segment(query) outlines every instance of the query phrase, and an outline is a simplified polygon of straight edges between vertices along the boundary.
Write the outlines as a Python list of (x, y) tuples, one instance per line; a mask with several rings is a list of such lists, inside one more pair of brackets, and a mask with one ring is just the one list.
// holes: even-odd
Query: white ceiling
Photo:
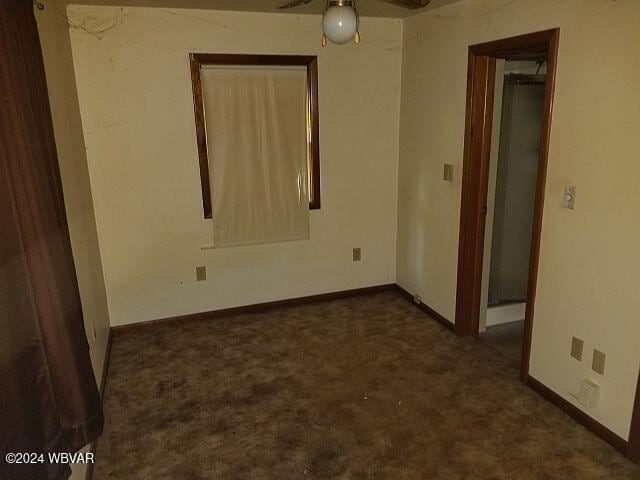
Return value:
[[(147, 7), (204, 9), (219, 10), (244, 11), (301, 14), (322, 14), (327, 0), (314, 0), (309, 4), (285, 10), (278, 10), (277, 6), (285, 3), (289, 0), (67, 0), (70, 4)], [(379, 0), (357, 0), (356, 5), (361, 16), (366, 16), (396, 18), (403, 18), (448, 4), (453, 3), (460, 0), (434, 0), (424, 9), (410, 10)]]

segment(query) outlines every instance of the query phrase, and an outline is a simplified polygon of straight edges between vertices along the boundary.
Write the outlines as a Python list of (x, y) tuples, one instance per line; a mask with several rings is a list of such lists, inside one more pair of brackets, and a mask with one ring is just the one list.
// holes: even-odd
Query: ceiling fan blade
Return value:
[(290, 1), (284, 4), (277, 7), (277, 9), (284, 9), (293, 8), (301, 5), (305, 5), (315, 0), (290, 0)]
[(409, 9), (417, 9), (426, 7), (432, 0), (382, 0), (382, 1)]

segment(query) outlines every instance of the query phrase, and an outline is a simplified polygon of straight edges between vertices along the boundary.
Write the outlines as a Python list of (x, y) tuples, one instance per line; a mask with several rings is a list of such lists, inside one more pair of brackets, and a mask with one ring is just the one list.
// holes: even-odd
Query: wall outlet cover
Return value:
[(584, 346), (584, 342), (583, 340), (576, 337), (572, 337), (571, 352), (571, 357), (575, 358), (576, 360), (581, 361), (582, 359)]
[(361, 259), (361, 248), (353, 248), (353, 261), (360, 261)]
[(454, 166), (451, 164), (444, 164), (443, 176), (443, 180), (450, 182), (453, 182), (454, 172)]
[(593, 382), (589, 380), (583, 380), (581, 383), (580, 388), (577, 395), (572, 395), (580, 404), (587, 408), (592, 408), (596, 406), (599, 397), (600, 389), (598, 385)]
[(199, 281), (206, 281), (207, 277), (207, 275), (206, 266), (197, 266), (196, 269), (196, 280)]
[(592, 370), (600, 375), (604, 375), (605, 371), (606, 354), (604, 352), (594, 349), (593, 353), (592, 366)]

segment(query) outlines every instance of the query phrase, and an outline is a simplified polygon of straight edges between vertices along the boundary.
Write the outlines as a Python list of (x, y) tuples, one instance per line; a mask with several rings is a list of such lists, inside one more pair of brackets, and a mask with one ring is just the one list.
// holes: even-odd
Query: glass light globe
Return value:
[(327, 9), (324, 14), (322, 23), (324, 32), (330, 41), (337, 44), (343, 44), (353, 39), (357, 29), (357, 16), (355, 11), (351, 6), (343, 5), (344, 6), (334, 5)]

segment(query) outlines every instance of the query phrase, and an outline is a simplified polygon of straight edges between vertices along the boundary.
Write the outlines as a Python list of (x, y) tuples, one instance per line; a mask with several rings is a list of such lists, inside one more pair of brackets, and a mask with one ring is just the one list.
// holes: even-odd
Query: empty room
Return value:
[(0, 358), (0, 480), (289, 480), (299, 479), (382, 480), (640, 480), (640, 89), (640, 3), (636, 0), (1, 0), (0, 5)]

